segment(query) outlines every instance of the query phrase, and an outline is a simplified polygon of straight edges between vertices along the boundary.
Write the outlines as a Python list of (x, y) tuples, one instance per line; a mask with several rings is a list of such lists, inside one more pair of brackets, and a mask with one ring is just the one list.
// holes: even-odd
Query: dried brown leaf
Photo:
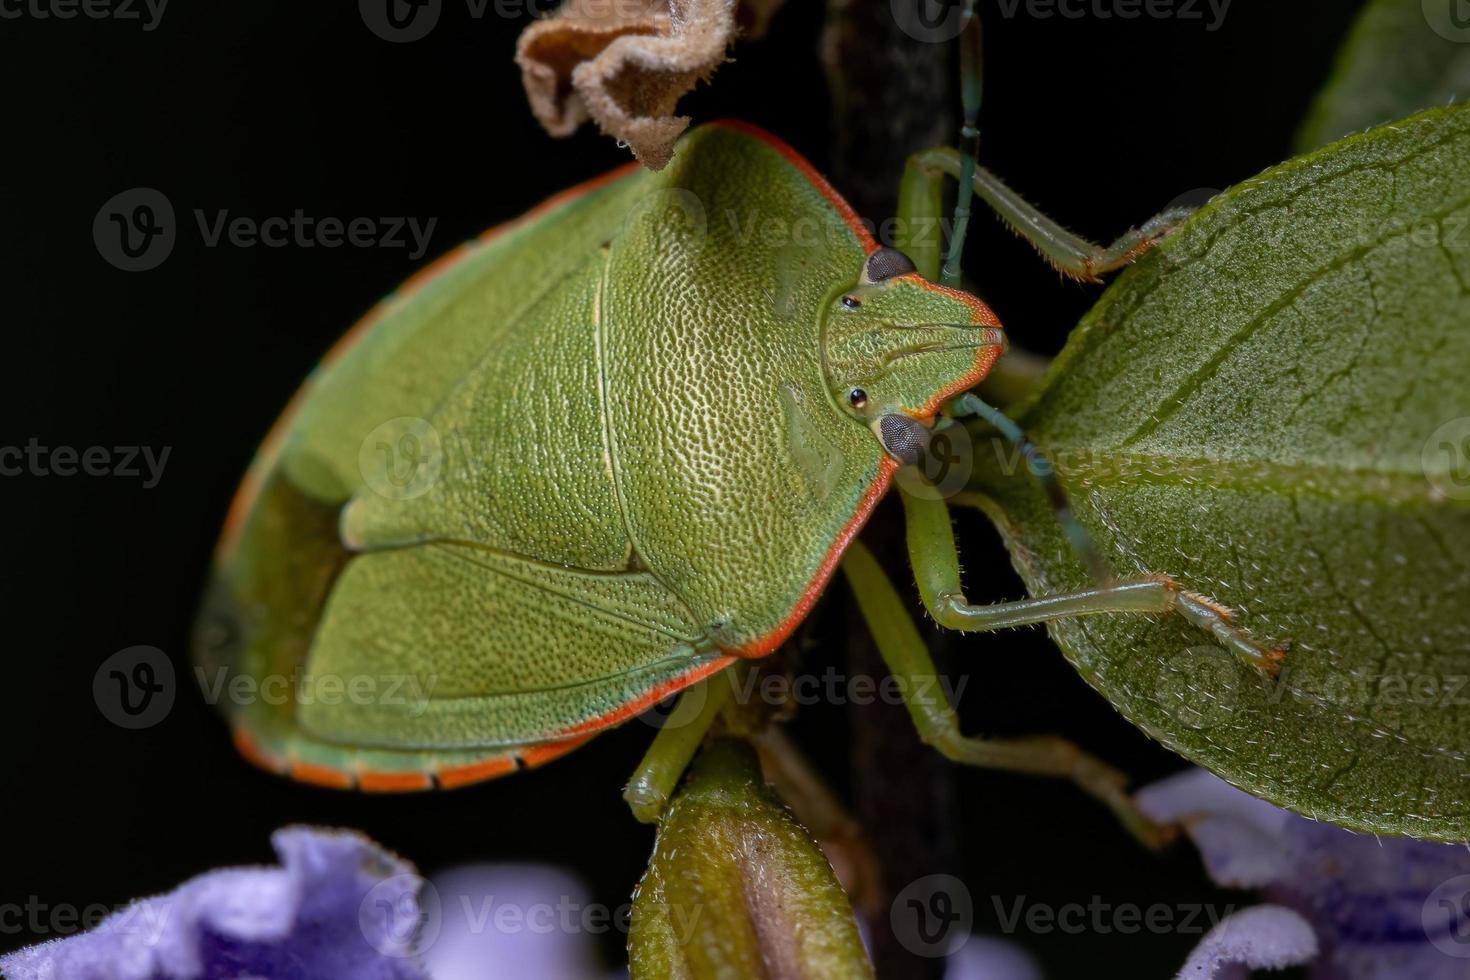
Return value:
[[(657, 171), (669, 162), (674, 142), (692, 120), (673, 114), (679, 99), (715, 71), (738, 32), (736, 0), (569, 0), (556, 15), (528, 26), (519, 39), (516, 57), (532, 109), (549, 134), (567, 136), (585, 121), (593, 120), (603, 132), (626, 144), (644, 165)], [(739, 16), (748, 34), (762, 33), (778, 0), (756, 0)]]

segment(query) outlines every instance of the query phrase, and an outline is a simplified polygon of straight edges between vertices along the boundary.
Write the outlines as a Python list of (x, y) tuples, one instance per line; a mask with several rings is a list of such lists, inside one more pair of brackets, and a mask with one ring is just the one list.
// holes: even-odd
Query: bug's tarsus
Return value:
[(1100, 283), (1102, 275), (1126, 267), (1150, 249), (1179, 226), (1194, 213), (1194, 209), (1186, 207), (1174, 207), (1161, 212), (1137, 228), (1131, 229), (1108, 246), (1090, 245), (1091, 254), (1075, 264), (1056, 260), (1044, 250), (1040, 253), (1064, 275), (1081, 281)]

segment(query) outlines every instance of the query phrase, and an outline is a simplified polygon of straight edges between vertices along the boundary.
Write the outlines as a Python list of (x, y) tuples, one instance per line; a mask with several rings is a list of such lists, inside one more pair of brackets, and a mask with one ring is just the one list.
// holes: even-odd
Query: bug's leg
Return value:
[(963, 736), (955, 710), (934, 681), (937, 671), (905, 604), (872, 554), (859, 542), (852, 543), (843, 558), (843, 568), (862, 615), (890, 672), (899, 680), (907, 708), (922, 740), (956, 763), (1069, 779), (1111, 809), (1128, 831), (1148, 847), (1158, 847), (1172, 839), (1174, 830), (1154, 823), (1139, 810), (1126, 790), (1125, 774), (1060, 737), (1044, 736), (1013, 739), (989, 739)]
[[(965, 0), (959, 37), (962, 122), (958, 149), (942, 147), (921, 151), (908, 158), (901, 184), (895, 247), (905, 251), (925, 278), (953, 287), (961, 283), (960, 263), (971, 214), (971, 195), (985, 201), (1010, 228), (1037, 248), (1041, 255), (1061, 273), (1082, 281), (1097, 282), (1103, 274), (1126, 266), (1180, 224), (1193, 209), (1172, 207), (1103, 247), (1069, 231), (1020, 196), (993, 173), (977, 165), (979, 138), (978, 121), (983, 89), (981, 28), (975, 0)], [(958, 181), (950, 244), (941, 269), (941, 183), (945, 175)]]
[(1097, 614), (1177, 614), (1196, 627), (1211, 633), (1218, 643), (1251, 667), (1275, 676), (1286, 651), (1284, 647), (1265, 647), (1233, 624), (1230, 611), (1209, 598), (1184, 590), (1166, 576), (1148, 576), (1121, 580), (1078, 591), (986, 605), (971, 605), (962, 593), (957, 554), (947, 505), (941, 500), (928, 500), (903, 492), (902, 497), (907, 517), (909, 553), (923, 602), (939, 626), (963, 632), (981, 632)]
[[(898, 209), (893, 245), (908, 256), (920, 274), (932, 281), (939, 281), (943, 240), (941, 182), (938, 174), (931, 174), (915, 166), (914, 158), (910, 158), (900, 186)], [(1020, 400), (1040, 382), (1049, 362), (1043, 357), (1020, 350), (1012, 345), (1005, 355), (997, 361), (980, 386), (988, 395), (1005, 404)], [(956, 224), (957, 234), (951, 243), (951, 253), (960, 229)]]
[(623, 796), (638, 821), (655, 824), (712, 724), (727, 702), (731, 692), (730, 667), (684, 690), (678, 703), (668, 717), (624, 789)]
[(878, 865), (861, 825), (851, 816), (801, 752), (779, 726), (772, 725), (748, 737), (758, 754), (765, 780), (792, 810), (797, 819), (823, 846), (854, 904), (868, 912), (877, 911), (879, 891)]
[[(1011, 229), (1032, 244), (1047, 262), (1063, 274), (1081, 281), (1098, 282), (1103, 274), (1126, 266), (1184, 221), (1193, 209), (1176, 207), (1165, 210), (1137, 228), (1131, 229), (1108, 246), (1098, 245), (1067, 230), (1026, 201), (990, 171), (976, 165), (969, 184), (975, 196), (986, 202)], [(909, 158), (900, 189), (900, 215), (906, 200), (913, 209), (915, 228), (929, 238), (927, 214), (939, 214), (940, 185), (944, 176), (962, 179), (965, 170), (963, 154), (953, 148), (939, 147), (918, 152)], [(931, 257), (921, 249), (921, 256), (910, 255), (920, 272), (932, 279), (938, 279), (938, 245), (936, 240)], [(950, 253), (955, 254), (961, 229), (957, 223)]]
[(946, 409), (953, 415), (970, 415), (986, 420), (1019, 449), (1033, 477), (1040, 483), (1071, 546), (1099, 585), (1088, 590), (984, 606), (970, 605), (962, 593), (957, 553), (947, 505), (941, 500), (925, 500), (903, 493), (910, 557), (925, 606), (940, 625), (960, 631), (985, 631), (1086, 615), (1110, 613), (1177, 613), (1196, 627), (1209, 631), (1219, 643), (1247, 664), (1271, 676), (1277, 672), (1287, 647), (1266, 647), (1232, 624), (1232, 612), (1209, 598), (1183, 590), (1164, 575), (1113, 581), (1084, 526), (1076, 519), (1063, 486), (1049, 461), (1013, 420), (968, 392), (951, 401)]

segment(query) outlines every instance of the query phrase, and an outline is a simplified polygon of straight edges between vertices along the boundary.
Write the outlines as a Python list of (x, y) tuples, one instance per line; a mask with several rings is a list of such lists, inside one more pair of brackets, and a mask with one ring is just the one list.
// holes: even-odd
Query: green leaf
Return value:
[(709, 744), (697, 759), (685, 786), (662, 817), (653, 857), (635, 895), (629, 940), (630, 976), (684, 980), (762, 976), (808, 978), (873, 976), (850, 906), (823, 853), (764, 785), (753, 751), (744, 742), (722, 738)]
[(1461, 0), (1371, 0), (1359, 15), (1338, 57), (1332, 78), (1317, 99), (1297, 138), (1298, 152), (1305, 152), (1347, 135), (1470, 95), (1470, 17), (1463, 14), (1470, 6)]
[[(1035, 396), (1017, 409), (1022, 423), (1054, 457), (1076, 507), (1118, 575), (1159, 572), (1230, 606), (1257, 639), (1295, 642), (1279, 681), (1269, 682), (1175, 617), (1097, 617), (1058, 624), (1052, 633), (1076, 668), (1133, 723), (1171, 748), (1252, 793), (1308, 815), (1362, 830), (1458, 841), (1470, 840), (1470, 312), (1470, 106), (1433, 110), (1290, 162), (1219, 196), (1111, 287), (1077, 329)], [(976, 452), (975, 480), (1033, 594), (1088, 585), (1038, 490), (1009, 450), (987, 440)]]

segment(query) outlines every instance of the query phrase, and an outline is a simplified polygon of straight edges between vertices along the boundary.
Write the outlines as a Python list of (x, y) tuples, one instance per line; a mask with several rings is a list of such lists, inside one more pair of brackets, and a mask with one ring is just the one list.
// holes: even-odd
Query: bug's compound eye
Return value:
[(848, 401), (852, 408), (859, 410), (865, 408), (868, 403), (868, 396), (865, 390), (858, 387), (853, 387), (848, 394)]
[(873, 284), (918, 271), (913, 262), (901, 251), (887, 247), (880, 247), (867, 258), (864, 268), (864, 280), (868, 283)]
[(860, 300), (854, 295), (849, 294), (843, 296), (841, 300), (841, 304), (845, 309), (852, 310), (859, 309), (862, 305)]
[(921, 423), (907, 416), (898, 414), (885, 415), (878, 421), (877, 430), (881, 442), (885, 450), (902, 465), (913, 465), (917, 463), (928, 445), (930, 432)]

